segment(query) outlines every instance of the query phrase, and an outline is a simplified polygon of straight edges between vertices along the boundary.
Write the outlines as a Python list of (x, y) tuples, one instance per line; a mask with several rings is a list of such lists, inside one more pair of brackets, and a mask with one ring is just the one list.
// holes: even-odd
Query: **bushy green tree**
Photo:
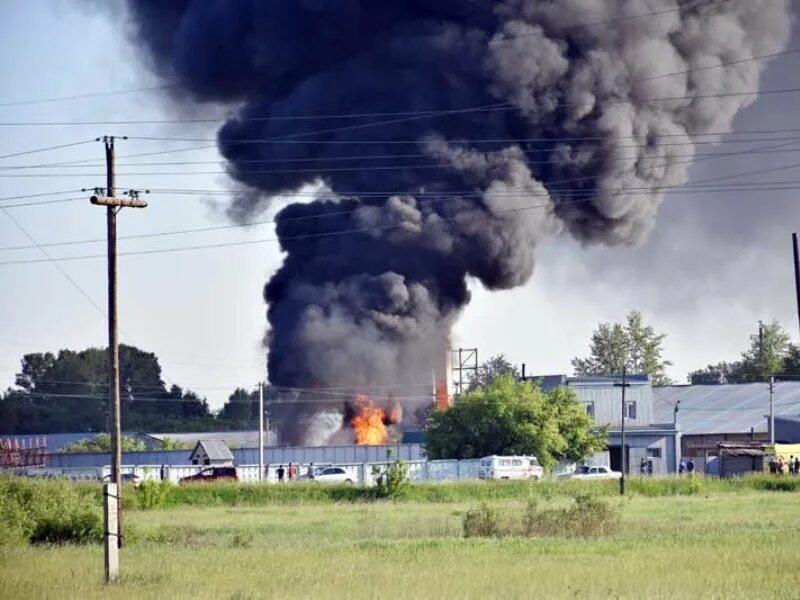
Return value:
[(800, 348), (790, 343), (790, 337), (777, 321), (767, 324), (759, 324), (759, 329), (750, 336), (749, 346), (741, 355), (741, 359), (733, 362), (721, 362), (690, 373), (689, 381), (694, 384), (746, 383), (764, 381), (775, 375), (800, 375)]
[(487, 385), (468, 392), (450, 409), (432, 414), (426, 437), (426, 455), (432, 459), (471, 459), (495, 454), (504, 455), (535, 455), (545, 468), (550, 468), (560, 459), (581, 460), (590, 453), (604, 448), (607, 436), (606, 428), (597, 428), (572, 390), (559, 388), (544, 394), (534, 382), (517, 382), (511, 373), (497, 377)]
[(667, 385), (671, 382), (665, 371), (672, 363), (662, 358), (662, 344), (667, 334), (657, 334), (651, 326), (645, 326), (641, 312), (633, 311), (627, 315), (625, 323), (601, 323), (593, 333), (590, 344), (590, 355), (585, 358), (575, 358), (571, 361), (576, 376), (603, 375), (619, 375), (625, 366), (629, 373), (650, 375), (653, 385)]
[[(81, 440), (68, 445), (61, 449), (63, 453), (107, 453), (111, 451), (111, 439), (109, 434), (101, 433), (90, 439)], [(122, 451), (126, 452), (133, 451), (146, 451), (146, 444), (141, 440), (128, 436), (123, 436), (121, 440)]]
[(474, 389), (478, 387), (488, 385), (493, 382), (496, 377), (506, 374), (511, 374), (515, 377), (519, 377), (519, 371), (517, 366), (512, 364), (504, 354), (498, 354), (481, 363), (478, 367), (477, 373), (470, 378), (469, 385), (469, 389)]

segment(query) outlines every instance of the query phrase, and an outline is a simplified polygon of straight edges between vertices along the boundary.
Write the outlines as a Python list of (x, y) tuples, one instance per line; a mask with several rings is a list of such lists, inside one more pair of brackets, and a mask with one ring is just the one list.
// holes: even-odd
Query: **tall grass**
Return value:
[[(259, 485), (247, 484), (213, 483), (167, 487), (149, 507), (208, 506), (252, 506), (292, 504), (339, 503), (362, 503), (382, 500), (384, 496), (377, 487), (337, 486), (311, 484)], [(615, 479), (595, 482), (546, 480), (538, 482), (495, 482), (473, 481), (405, 485), (402, 494), (395, 497), (395, 501), (433, 503), (490, 502), (509, 500), (525, 501), (532, 497), (548, 499), (557, 496), (574, 497), (578, 494), (589, 492), (596, 496), (616, 496), (619, 492), (619, 483)], [(628, 480), (627, 494), (651, 497), (686, 496), (720, 492), (769, 491), (800, 492), (800, 478), (777, 478), (766, 475), (723, 480), (698, 477), (670, 478), (633, 478)], [(126, 503), (130, 507), (137, 507), (135, 499)]]

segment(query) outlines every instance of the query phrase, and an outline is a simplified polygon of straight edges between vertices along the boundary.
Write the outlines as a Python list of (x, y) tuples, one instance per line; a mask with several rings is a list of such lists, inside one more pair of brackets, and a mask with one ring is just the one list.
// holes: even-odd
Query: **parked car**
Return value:
[(561, 475), (560, 478), (567, 479), (585, 480), (606, 479), (617, 479), (621, 478), (621, 472), (611, 470), (609, 467), (603, 466), (589, 466), (585, 465), (577, 468), (574, 472)]
[(481, 459), (478, 475), (480, 479), (499, 479), (512, 480), (533, 479), (538, 480), (543, 477), (544, 472), (537, 458), (532, 456), (490, 456)]
[(181, 478), (179, 481), (180, 484), (201, 482), (226, 481), (241, 481), (241, 475), (239, 469), (232, 467), (210, 467), (204, 469), (197, 474)]
[[(137, 486), (142, 482), (142, 478), (137, 475), (133, 473), (121, 473), (121, 479), (123, 484), (134, 484), (132, 485)], [(113, 481), (110, 474), (105, 476), (101, 480), (102, 483), (112, 483)]]
[[(329, 467), (319, 468), (315, 469), (315, 475), (313, 481), (317, 483), (352, 485), (354, 483), (353, 478), (346, 470), (340, 467)], [(308, 474), (303, 474), (299, 479), (306, 482), (310, 481)]]

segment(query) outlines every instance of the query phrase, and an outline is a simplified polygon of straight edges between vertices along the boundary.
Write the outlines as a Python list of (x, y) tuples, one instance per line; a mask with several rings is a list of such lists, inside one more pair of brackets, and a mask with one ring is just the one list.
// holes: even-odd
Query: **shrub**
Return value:
[(497, 537), (501, 535), (503, 528), (500, 523), (500, 517), (498, 513), (495, 509), (484, 503), (478, 507), (469, 510), (465, 515), (463, 521), (463, 527), (464, 537)]
[(167, 497), (171, 486), (170, 482), (159, 482), (152, 480), (146, 480), (139, 485), (135, 490), (136, 499), (138, 508), (146, 510), (165, 506)]
[(74, 508), (66, 512), (52, 513), (43, 515), (37, 520), (30, 536), (29, 541), (34, 544), (46, 543), (55, 544), (72, 543), (76, 544), (97, 543), (102, 542), (103, 532), (102, 518), (98, 511), (92, 507), (83, 506)]
[(536, 499), (529, 500), (527, 507), (520, 517), (512, 513), (502, 514), (484, 504), (477, 508), (470, 510), (463, 519), (464, 537), (495, 537), (516, 536), (539, 537), (595, 537), (609, 535), (617, 530), (619, 522), (618, 513), (606, 502), (590, 494), (576, 494), (574, 506), (539, 509)]
[(403, 460), (396, 460), (386, 471), (378, 477), (377, 484), (377, 493), (378, 497), (396, 499), (405, 496), (409, 488), (410, 484), (408, 477), (408, 468)]
[(86, 543), (100, 541), (102, 537), (102, 520), (98, 496), (95, 491), (85, 486), (61, 481), (38, 481), (12, 476), (0, 477), (0, 543), (5, 545), (24, 543)]

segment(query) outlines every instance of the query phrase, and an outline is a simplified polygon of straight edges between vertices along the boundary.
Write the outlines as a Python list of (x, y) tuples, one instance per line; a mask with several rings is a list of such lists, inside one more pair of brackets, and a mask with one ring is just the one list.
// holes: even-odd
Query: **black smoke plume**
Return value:
[(756, 98), (734, 94), (756, 90), (764, 61), (736, 62), (783, 49), (788, 36), (788, 8), (784, 0), (394, 0), (135, 0), (128, 7), (132, 36), (158, 74), (179, 85), (175, 94), (199, 102), (227, 103), (234, 107), (217, 137), (231, 177), (246, 190), (228, 207), (230, 217), (243, 222), (266, 208), (275, 195), (318, 190), (314, 201), (289, 205), (277, 215), (277, 231), (286, 259), (265, 287), (269, 379), (274, 385), (317, 389), (299, 397), (289, 441), (323, 443), (342, 422), (342, 410), (312, 402), (334, 388), (373, 389), (409, 401), (430, 394), (419, 387), (431, 381), (431, 366), (456, 317), (469, 300), (468, 277), (491, 289), (508, 289), (525, 283), (533, 272), (536, 246), (562, 230), (588, 243), (638, 244), (653, 226), (663, 187), (684, 183), (693, 142), (730, 129), (735, 113)]

